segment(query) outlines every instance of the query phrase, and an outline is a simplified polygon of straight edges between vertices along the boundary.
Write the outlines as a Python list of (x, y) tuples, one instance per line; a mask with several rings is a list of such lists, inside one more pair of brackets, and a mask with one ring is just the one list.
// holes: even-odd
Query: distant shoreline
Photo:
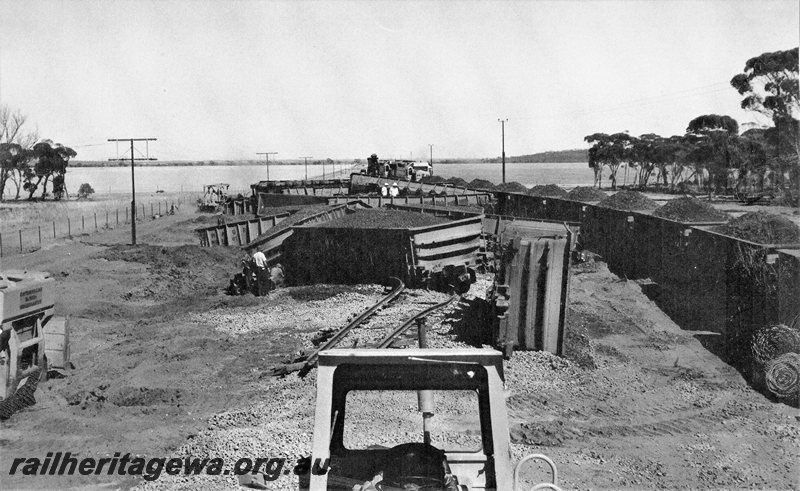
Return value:
[[(201, 167), (216, 166), (220, 167), (229, 166), (265, 166), (265, 161), (244, 161), (136, 161), (136, 167)], [(69, 168), (100, 168), (129, 167), (131, 161), (70, 161)], [(434, 165), (439, 164), (455, 165), (462, 164), (474, 164), (499, 163), (501, 159), (443, 159), (434, 161)], [(541, 161), (524, 161), (517, 157), (507, 157), (506, 164), (517, 164), (521, 163), (530, 164), (557, 163), (587, 163), (587, 160), (563, 160)], [(269, 163), (273, 165), (303, 166), (304, 162), (288, 162), (278, 161)], [(360, 164), (356, 164), (352, 161), (332, 161), (334, 165), (367, 165), (363, 160)], [(322, 162), (309, 162), (309, 165), (322, 165)], [(324, 165), (332, 165), (328, 161)]]
[[(588, 149), (571, 149), (569, 150), (549, 151), (532, 154), (506, 157), (506, 163), (588, 163)], [(242, 160), (224, 160), (169, 160), (149, 161), (145, 160), (136, 162), (136, 167), (148, 167), (171, 166), (179, 167), (204, 166), (266, 166), (266, 161), (250, 159)], [(70, 167), (126, 167), (130, 165), (130, 160), (121, 159), (109, 161), (92, 161), (74, 160), (69, 163)], [(474, 164), (497, 163), (501, 162), (500, 156), (490, 158), (450, 158), (434, 159), (434, 164)], [(366, 165), (367, 159), (357, 159), (319, 159), (307, 161), (311, 165)], [(270, 161), (274, 165), (305, 165), (305, 161), (299, 159), (284, 161), (280, 160)]]

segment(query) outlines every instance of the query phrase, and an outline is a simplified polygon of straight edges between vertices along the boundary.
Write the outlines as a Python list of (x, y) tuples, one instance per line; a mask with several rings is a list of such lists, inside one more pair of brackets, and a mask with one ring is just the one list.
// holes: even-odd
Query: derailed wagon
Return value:
[[(283, 257), (288, 282), (295, 285), (319, 283), (381, 283), (393, 276), (401, 279), (408, 285), (445, 290), (452, 289), (464, 293), (475, 280), (475, 268), (478, 264), (481, 245), (482, 215), (453, 221), (439, 219), (434, 224), (419, 226), (401, 226), (396, 223), (387, 227), (380, 223), (365, 223), (361, 226), (335, 220), (321, 224), (298, 226), (284, 244)], [(407, 212), (381, 210), (381, 212), (402, 215), (415, 215), (431, 219), (430, 215), (415, 214)], [(355, 211), (368, 217), (371, 210)]]

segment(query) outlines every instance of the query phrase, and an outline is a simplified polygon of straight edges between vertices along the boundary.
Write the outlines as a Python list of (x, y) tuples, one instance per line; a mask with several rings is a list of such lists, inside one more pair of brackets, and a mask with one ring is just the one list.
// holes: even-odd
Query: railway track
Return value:
[[(337, 331), (319, 347), (309, 354), (300, 358), (295, 359), (290, 363), (273, 367), (272, 375), (282, 376), (297, 371), (303, 376), (315, 367), (320, 352), (336, 347), (355, 329), (363, 326), (379, 311), (398, 299), (405, 290), (405, 284), (399, 279), (392, 276), (393, 289), (376, 303), (354, 319), (347, 325)], [(460, 297), (456, 293), (446, 300), (435, 304), (406, 318), (400, 325), (381, 337), (379, 341), (372, 346), (362, 346), (366, 348), (389, 348), (396, 342), (415, 324), (435, 312), (449, 305)], [(380, 330), (386, 329), (386, 325), (369, 326), (369, 329)]]

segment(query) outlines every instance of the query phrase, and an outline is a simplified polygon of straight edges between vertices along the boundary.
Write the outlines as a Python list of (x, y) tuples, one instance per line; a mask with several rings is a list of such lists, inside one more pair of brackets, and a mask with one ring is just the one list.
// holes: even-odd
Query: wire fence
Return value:
[[(39, 250), (45, 245), (60, 239), (88, 235), (130, 224), (132, 215), (130, 206), (125, 207), (87, 212), (78, 215), (68, 215), (34, 225), (29, 227), (0, 231), (0, 257), (7, 257)], [(180, 198), (152, 201), (136, 205), (136, 215), (137, 223), (142, 222), (151, 217), (176, 213), (183, 205), (194, 201)]]

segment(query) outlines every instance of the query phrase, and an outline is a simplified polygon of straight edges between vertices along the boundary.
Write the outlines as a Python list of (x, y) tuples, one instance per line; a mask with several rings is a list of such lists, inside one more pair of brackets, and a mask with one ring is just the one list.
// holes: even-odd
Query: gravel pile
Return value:
[[(252, 404), (212, 416), (204, 429), (192, 436), (171, 457), (223, 458), (229, 472), (239, 458), (271, 457), (287, 459), (283, 470), (291, 470), (300, 458), (310, 455), (313, 436), (316, 384), (316, 370), (312, 370), (304, 379), (294, 373), (282, 378), (268, 377), (257, 386), (257, 394), (265, 394)], [(210, 321), (207, 315), (197, 317), (196, 321), (215, 323), (216, 329), (233, 334), (242, 334), (255, 329), (268, 329), (277, 335), (309, 317), (320, 319), (315, 325), (321, 332), (327, 328), (343, 326), (382, 296), (384, 288), (371, 284), (352, 291), (338, 291), (332, 286), (320, 289), (319, 296), (330, 293), (328, 298), (318, 298), (305, 291), (293, 296), (296, 287), (273, 292), (276, 302), (254, 309), (244, 309), (227, 317), (221, 312)], [(356, 448), (371, 444), (392, 446), (399, 441), (418, 441), (421, 437), (416, 392), (398, 392), (386, 394), (353, 393), (354, 401), (359, 410), (347, 416), (353, 424), (345, 427), (345, 442)], [(478, 434), (477, 401), (474, 394), (458, 392), (444, 393), (435, 394), (434, 444), (448, 448), (474, 449), (479, 447)], [(576, 368), (574, 364), (551, 354), (538, 352), (517, 352), (506, 364), (507, 388), (518, 395), (541, 387), (562, 384)], [(411, 314), (447, 299), (449, 295), (434, 291), (406, 289), (399, 299), (377, 313), (364, 324), (347, 335), (340, 345), (365, 347), (377, 341)], [(164, 472), (158, 480), (141, 483), (138, 489), (240, 489), (237, 478), (232, 472), (228, 475), (168, 476)], [(456, 302), (428, 317), (428, 341), (432, 348), (472, 348), (456, 338), (451, 325), (463, 303)], [(266, 490), (297, 490), (298, 476), (281, 472), (277, 480), (266, 482)], [(482, 297), (491, 280), (491, 275), (479, 273), (477, 282), (464, 297), (464, 301)], [(416, 327), (412, 327), (400, 344), (416, 346)], [(319, 333), (306, 333), (305, 351), (315, 348), (311, 340)], [(465, 430), (436, 432), (437, 424)], [(311, 300), (306, 303), (293, 301), (295, 297)], [(531, 448), (516, 447), (518, 454)]]
[(657, 203), (641, 193), (634, 191), (624, 190), (616, 193), (611, 196), (604, 199), (598, 203), (598, 206), (621, 210), (653, 210), (659, 207)]
[[(321, 329), (332, 326), (342, 327), (350, 321), (353, 312), (360, 313), (370, 307), (382, 297), (383, 289), (376, 285), (362, 285), (355, 291), (342, 292), (326, 298), (312, 299), (308, 301), (296, 300), (292, 294), (294, 290), (309, 288), (301, 287), (289, 289), (279, 289), (272, 291), (266, 299), (256, 307), (224, 308), (196, 314), (192, 313), (187, 316), (187, 321), (211, 326), (215, 330), (235, 337), (257, 331), (268, 330), (278, 336), (298, 334), (298, 323), (302, 323), (304, 329)], [(314, 289), (324, 289), (327, 285), (314, 285)], [(319, 316), (319, 312), (325, 312), (324, 318)]]
[(599, 189), (594, 187), (584, 186), (580, 186), (571, 190), (566, 196), (571, 200), (584, 202), (599, 201), (605, 199), (608, 195)]
[(187, 476), (170, 476), (163, 472), (158, 480), (141, 484), (137, 489), (240, 489), (237, 477), (232, 473), (233, 466), (239, 458), (286, 458), (285, 470), (290, 470), (288, 474), (281, 472), (277, 480), (266, 482), (268, 490), (298, 490), (298, 478), (291, 471), (299, 458), (310, 455), (313, 431), (315, 388), (315, 371), (302, 379), (295, 374), (282, 378), (271, 378), (261, 393), (266, 394), (262, 401), (241, 409), (220, 413), (209, 419), (207, 428), (192, 437), (174, 453), (173, 457), (208, 458), (222, 458), (230, 475), (211, 476), (207, 475)]
[(730, 216), (725, 212), (718, 210), (708, 203), (693, 197), (681, 197), (668, 202), (654, 211), (653, 215), (659, 217), (686, 223), (689, 222), (710, 222), (715, 221), (720, 222), (729, 220)]
[[(322, 212), (330, 208), (328, 205), (316, 205), (312, 206), (306, 206), (301, 208), (277, 224), (273, 227), (266, 230), (262, 236), (270, 235), (289, 228), (293, 226), (303, 219)], [(275, 215), (283, 212), (282, 208), (281, 211), (276, 211)]]
[(475, 213), (484, 213), (484, 206), (475, 204), (461, 204), (457, 205), (453, 203), (449, 203), (442, 205), (434, 205), (422, 203), (409, 203), (402, 206), (417, 210), (440, 211), (455, 211)]
[(473, 189), (477, 189), (494, 190), (496, 185), (490, 181), (476, 178), (469, 182), (469, 187)]
[(772, 214), (761, 211), (747, 213), (731, 220), (725, 226), (720, 226), (718, 230), (728, 235), (753, 242), (767, 244), (794, 243), (800, 242), (800, 227), (784, 216)]
[(432, 176), (425, 176), (420, 179), (420, 182), (426, 184), (435, 184), (442, 183), (446, 181), (442, 176), (434, 175)]
[(545, 185), (538, 185), (534, 186), (527, 191), (527, 195), (542, 197), (547, 197), (564, 198), (568, 197), (568, 193), (560, 187), (554, 184), (549, 184)]
[(342, 217), (324, 223), (314, 224), (318, 227), (335, 228), (366, 228), (370, 229), (385, 228), (409, 228), (426, 226), (447, 223), (448, 219), (428, 214), (394, 210), (370, 209), (366, 209), (350, 213)]
[(496, 191), (508, 192), (513, 193), (527, 193), (528, 189), (525, 186), (518, 182), (513, 181), (511, 182), (498, 184), (494, 189)]
[(465, 180), (461, 178), (457, 177), (449, 177), (451, 178), (447, 178), (444, 182), (451, 184), (452, 184), (457, 187), (469, 187), (469, 183)]

